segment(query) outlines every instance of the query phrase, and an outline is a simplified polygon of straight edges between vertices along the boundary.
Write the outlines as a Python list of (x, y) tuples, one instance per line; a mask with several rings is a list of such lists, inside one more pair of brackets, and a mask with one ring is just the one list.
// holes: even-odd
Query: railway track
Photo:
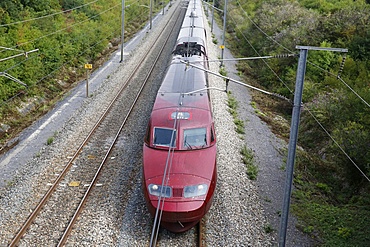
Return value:
[(168, 246), (171, 242), (170, 238), (171, 239), (175, 239), (179, 238), (180, 239), (183, 237), (188, 241), (190, 241), (183, 245), (185, 246), (189, 246), (206, 247), (205, 240), (205, 220), (203, 219), (185, 234), (189, 236), (180, 236), (182, 235), (180, 234), (174, 234), (167, 231), (161, 228), (159, 229), (157, 237), (153, 243), (148, 245), (151, 247), (164, 246)]
[[(152, 65), (149, 70), (143, 71), (143, 63), (148, 60), (148, 56), (143, 56), (135, 69), (131, 72), (129, 77), (122, 85), (119, 91), (100, 118), (77, 149), (54, 182), (24, 223), (12, 240), (9, 246), (26, 245), (38, 238), (41, 228), (45, 233), (45, 227), (52, 238), (49, 243), (41, 243), (47, 245), (63, 246), (66, 242), (84, 207), (95, 187), (99, 176), (108, 160), (112, 158), (111, 154), (119, 137), (143, 90), (152, 75), (153, 70), (172, 32), (168, 30), (166, 39), (161, 38), (165, 30), (172, 29), (176, 26), (173, 22), (169, 22), (161, 31), (156, 43), (146, 53), (150, 57), (150, 62)], [(59, 207), (55, 205), (65, 205), (63, 212), (58, 211)], [(115, 115), (119, 115), (119, 120), (117, 121)], [(174, 11), (172, 18), (174, 18), (176, 11)], [(50, 223), (44, 225), (45, 221)], [(49, 220), (54, 217), (56, 220)], [(121, 107), (129, 105), (129, 107)]]
[(203, 241), (204, 237), (204, 228), (203, 230), (204, 223), (202, 219), (197, 225), (197, 232), (198, 236), (197, 241), (197, 246), (199, 247), (203, 247), (204, 245)]

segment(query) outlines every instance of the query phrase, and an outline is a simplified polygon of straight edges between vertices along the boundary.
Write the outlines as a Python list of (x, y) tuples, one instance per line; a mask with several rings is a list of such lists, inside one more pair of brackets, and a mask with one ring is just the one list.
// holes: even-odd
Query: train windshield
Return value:
[(163, 146), (170, 146), (171, 141), (172, 139), (172, 142), (171, 147), (175, 147), (176, 141), (176, 129), (162, 128), (155, 127), (154, 130), (154, 139), (153, 143), (154, 145)]
[(193, 149), (202, 148), (206, 146), (207, 144), (207, 140), (206, 136), (207, 130), (206, 128), (195, 128), (193, 129), (188, 129), (184, 130), (184, 147), (187, 149)]

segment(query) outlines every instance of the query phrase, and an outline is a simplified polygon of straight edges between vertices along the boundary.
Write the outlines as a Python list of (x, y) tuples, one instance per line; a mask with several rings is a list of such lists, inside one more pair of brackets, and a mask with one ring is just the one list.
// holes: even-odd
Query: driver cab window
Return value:
[(201, 148), (206, 146), (207, 145), (207, 141), (206, 137), (207, 129), (205, 128), (197, 128), (193, 129), (190, 129), (184, 130), (184, 144), (183, 144), (185, 148), (190, 149), (197, 148), (201, 147)]
[(155, 127), (154, 130), (154, 138), (153, 145), (164, 146), (170, 146), (171, 141), (172, 139), (172, 142), (171, 147), (175, 147), (176, 141), (176, 130), (167, 128), (161, 128)]

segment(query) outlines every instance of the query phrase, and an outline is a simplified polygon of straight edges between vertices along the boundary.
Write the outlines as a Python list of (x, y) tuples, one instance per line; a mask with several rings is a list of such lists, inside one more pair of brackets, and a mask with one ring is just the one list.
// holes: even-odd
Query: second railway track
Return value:
[[(163, 30), (150, 51), (144, 52), (147, 56), (141, 58), (141, 61), (146, 61), (147, 65), (138, 65), (134, 70), (128, 80), (124, 83), (111, 104), (107, 107), (106, 111), (87, 136), (65, 166), (63, 170), (44, 196), (12, 240), (9, 246), (49, 246), (64, 245), (85, 204), (90, 193), (95, 186), (100, 172), (104, 165), (111, 159), (116, 157), (110, 153), (114, 152), (115, 144), (118, 139), (121, 132), (146, 82), (149, 78), (164, 48), (169, 45), (171, 51), (173, 46), (167, 44), (167, 40), (170, 38), (172, 29), (176, 26), (177, 18), (173, 17)], [(172, 16), (181, 16), (177, 13), (181, 9), (173, 12)], [(134, 174), (133, 177), (138, 173), (138, 169), (131, 169)], [(163, 36), (162, 33), (168, 33)], [(125, 148), (119, 145), (119, 148)], [(150, 89), (145, 89), (150, 92)], [(147, 66), (151, 64), (154, 66)]]

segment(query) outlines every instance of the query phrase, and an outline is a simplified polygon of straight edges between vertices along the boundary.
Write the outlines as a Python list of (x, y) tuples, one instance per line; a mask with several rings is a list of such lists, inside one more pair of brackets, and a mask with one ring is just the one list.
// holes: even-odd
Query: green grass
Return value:
[(54, 137), (49, 137), (47, 140), (47, 145), (51, 145), (53, 143), (54, 139)]
[(247, 174), (250, 180), (256, 180), (258, 173), (258, 168), (255, 164), (253, 152), (251, 149), (250, 149), (246, 147), (248, 146), (244, 145), (241, 150), (240, 153), (242, 154), (242, 158), (243, 162), (246, 166), (247, 170)]
[[(86, 24), (63, 31), (58, 35), (46, 36), (38, 42), (42, 48), (41, 58), (37, 58), (36, 54), (23, 65), (14, 69), (11, 74), (16, 78), (26, 83), (27, 87), (21, 85), (4, 77), (0, 77), (0, 97), (3, 101), (0, 105), (0, 113), (1, 123), (11, 126), (7, 135), (0, 138), (0, 146), (4, 146), (10, 139), (16, 136), (25, 128), (53, 107), (54, 103), (64, 96), (78, 81), (85, 78), (85, 71), (81, 65), (88, 62), (97, 67), (109, 58), (111, 53), (115, 51), (116, 44), (107, 50), (108, 42), (116, 43), (120, 36), (117, 28), (120, 24), (115, 20), (120, 20), (120, 8), (114, 8), (110, 11), (101, 13), (94, 18), (86, 19)], [(32, 26), (32, 30), (21, 25), (11, 27), (12, 32), (5, 32), (1, 45), (5, 47), (10, 47), (15, 43), (19, 42), (19, 37), (11, 33), (21, 33), (26, 36), (35, 35), (44, 30), (55, 31), (68, 20), (80, 20), (96, 15), (97, 11), (105, 6), (110, 6), (116, 2), (112, 0), (102, 0), (91, 6), (86, 6), (78, 11), (64, 15), (41, 24)], [(148, 15), (139, 15), (143, 10), (142, 4), (148, 2), (143, 0), (137, 0), (135, 4), (128, 8), (126, 13), (127, 25), (127, 30), (126, 40), (135, 35), (147, 22)], [(29, 18), (37, 17), (44, 12), (50, 11), (50, 4), (35, 4), (42, 1), (17, 1), (17, 8), (7, 12), (7, 21), (12, 22), (18, 20), (18, 15), (26, 11)], [(25, 116), (16, 111), (21, 102), (25, 102), (32, 97), (42, 98), (45, 102), (40, 102), (30, 113)], [(51, 9), (57, 12), (70, 4), (74, 5), (81, 1), (47, 1), (41, 2), (61, 2)], [(153, 12), (160, 11), (163, 7), (158, 0), (154, 5)], [(8, 68), (11, 64), (1, 63), (1, 72)], [(41, 47), (32, 47), (36, 44), (29, 44), (25, 50)], [(63, 85), (58, 83), (58, 81), (63, 81)], [(168, 4), (168, 0), (162, 2)], [(22, 69), (25, 65), (28, 69)], [(110, 23), (106, 24), (109, 19)]]
[[(229, 108), (229, 111), (232, 116), (234, 120), (235, 127), (235, 131), (239, 134), (240, 134), (240, 139), (245, 133), (245, 128), (244, 121), (238, 118), (237, 107), (238, 109), (238, 103), (236, 99), (232, 96), (231, 91), (226, 94), (228, 95), (228, 99), (227, 104)], [(254, 163), (254, 158), (252, 150), (248, 149), (247, 146), (244, 145), (241, 149), (240, 153), (242, 154), (242, 159), (243, 163), (246, 165), (248, 178), (254, 181), (257, 177), (258, 172), (258, 168)]]
[(236, 110), (238, 106), (238, 103), (236, 99), (232, 96), (230, 92), (228, 94), (228, 99), (227, 104), (228, 102), (228, 107), (232, 109), (232, 110)]
[(320, 234), (321, 241), (325, 242), (321, 246), (334, 246), (338, 247), (361, 246), (369, 246), (370, 240), (370, 224), (368, 220), (370, 217), (370, 211), (365, 207), (341, 207), (326, 203), (319, 203), (312, 200), (305, 200), (298, 203), (292, 204), (292, 208), (295, 214), (299, 216), (299, 218), (304, 220), (303, 232), (314, 235)]
[(224, 66), (221, 66), (219, 70), (219, 73), (223, 76), (227, 76), (227, 72)]
[[(311, 168), (316, 162), (303, 156), (308, 155), (299, 150), (298, 154), (294, 180), (295, 189), (292, 195), (293, 200), (292, 207), (292, 211), (299, 219), (302, 232), (310, 235), (319, 241), (320, 246), (334, 246), (339, 247), (350, 246), (369, 246), (370, 240), (370, 225), (369, 221), (370, 217), (370, 196), (364, 189), (361, 196), (350, 196), (346, 195), (346, 186), (345, 181), (340, 187), (324, 172), (320, 173), (316, 170), (314, 178), (311, 174), (315, 171)], [(302, 169), (303, 164), (307, 169)]]
[(266, 224), (264, 227), (265, 234), (266, 233), (272, 233), (274, 230), (271, 224)]
[(236, 125), (236, 129), (235, 129), (238, 134), (245, 134), (244, 123), (243, 121), (237, 118), (234, 119), (234, 124)]
[(212, 34), (212, 42), (217, 45), (218, 43), (218, 41), (214, 34)]
[(238, 134), (245, 134), (244, 125), (244, 121), (238, 118), (237, 107), (238, 109), (238, 103), (236, 99), (232, 96), (230, 92), (228, 92), (228, 99), (227, 104), (229, 108), (229, 113), (233, 116), (235, 127), (236, 125), (235, 129)]
[[(307, 114), (301, 121), (301, 130), (299, 140), (300, 149), (305, 150), (308, 154), (304, 156), (297, 155), (294, 184), (295, 188), (292, 200), (292, 210), (299, 220), (301, 231), (307, 233), (313, 238), (318, 240), (314, 246), (370, 246), (370, 192), (368, 180), (361, 183), (359, 176), (353, 176), (358, 179), (353, 181), (348, 172), (354, 171), (355, 175), (359, 172), (354, 168), (347, 171), (345, 166), (354, 167), (337, 150), (330, 147), (332, 144), (329, 138), (323, 138), (320, 127), (317, 131), (310, 122), (311, 117)], [(273, 129), (275, 133), (287, 140), (289, 139), (289, 131), (284, 122), (272, 119), (276, 112), (289, 119), (291, 111), (290, 107), (255, 93), (251, 105), (257, 114)], [(272, 78), (269, 74), (264, 74), (259, 68), (255, 70), (256, 65), (252, 66), (243, 63), (239, 65), (240, 73), (257, 82), (260, 80), (261, 84), (271, 89), (273, 85), (267, 84), (265, 78)], [(322, 114), (327, 106), (329, 118), (339, 112), (338, 118), (334, 118), (333, 125), (329, 128), (334, 129), (334, 122), (341, 123), (338, 132), (344, 132), (341, 125), (345, 126), (346, 122), (341, 122), (342, 116), (339, 111), (335, 112), (331, 109), (337, 109), (337, 105), (329, 106), (330, 101), (324, 101), (325, 95), (324, 91), (323, 106), (316, 113)], [(249, 52), (244, 51), (239, 39), (228, 39), (228, 44), (236, 56), (242, 57)], [(353, 154), (359, 151), (355, 148), (356, 142), (347, 137), (339, 139), (346, 145), (353, 145)], [(362, 114), (356, 118), (356, 128), (349, 125), (350, 133), (357, 133)], [(290, 91), (282, 87), (276, 87), (274, 91), (286, 96), (290, 95)], [(310, 89), (306, 91), (314, 95), (317, 88)], [(280, 170), (286, 170), (285, 161), (280, 166)], [(353, 155), (357, 162), (360, 155)], [(343, 97), (351, 102), (353, 98)], [(359, 162), (364, 165), (370, 162)], [(252, 79), (248, 76), (256, 74)], [(354, 104), (348, 103), (348, 108)], [(257, 110), (257, 103), (261, 110)], [(282, 213), (277, 211), (278, 216)], [(326, 18), (324, 13), (322, 18)]]

